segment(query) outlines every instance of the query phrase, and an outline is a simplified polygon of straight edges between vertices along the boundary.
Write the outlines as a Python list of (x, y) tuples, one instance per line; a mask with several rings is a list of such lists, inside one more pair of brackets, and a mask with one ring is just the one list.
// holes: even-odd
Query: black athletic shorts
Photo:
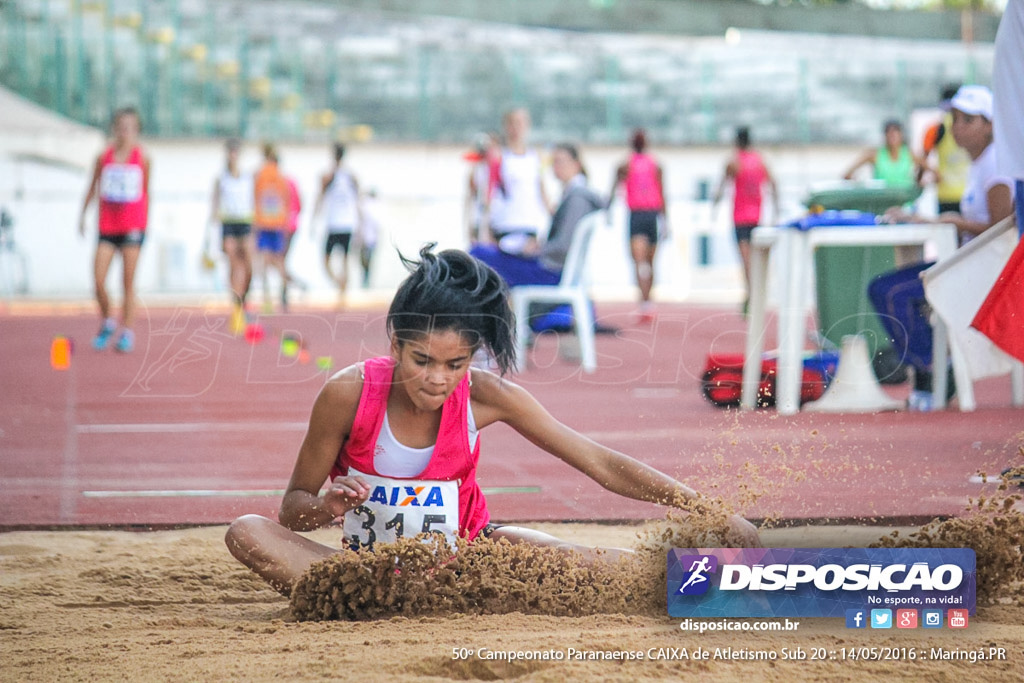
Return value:
[(108, 235), (99, 234), (99, 241), (108, 243), (118, 249), (128, 246), (142, 247), (145, 236), (145, 231), (141, 230), (134, 230), (124, 234)]
[(224, 222), (222, 225), (222, 239), (233, 238), (244, 238), (251, 234), (252, 231), (251, 224), (247, 222)]
[(735, 226), (735, 234), (737, 242), (744, 243), (750, 243), (752, 236), (752, 231), (758, 224), (742, 224)]
[(342, 249), (344, 255), (347, 256), (349, 252), (352, 237), (352, 233), (330, 233), (327, 237), (325, 245), (325, 256), (330, 257), (334, 249), (338, 247)]
[(658, 221), (661, 211), (645, 210), (630, 211), (629, 232), (631, 239), (638, 236), (646, 237), (648, 241), (652, 246), (658, 244)]
[(488, 538), (497, 530), (505, 525), (488, 523), (480, 530), (479, 535)]

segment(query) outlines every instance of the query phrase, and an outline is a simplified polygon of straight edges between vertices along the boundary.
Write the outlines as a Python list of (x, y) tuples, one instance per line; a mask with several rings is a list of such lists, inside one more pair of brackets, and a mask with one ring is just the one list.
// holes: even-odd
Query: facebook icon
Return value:
[(860, 629), (866, 628), (866, 621), (867, 623), (866, 612), (864, 609), (846, 609), (846, 627)]

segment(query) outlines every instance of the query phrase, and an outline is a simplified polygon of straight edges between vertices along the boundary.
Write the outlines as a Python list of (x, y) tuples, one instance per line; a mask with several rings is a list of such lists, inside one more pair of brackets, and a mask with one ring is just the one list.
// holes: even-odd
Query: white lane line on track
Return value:
[(994, 483), (997, 484), (1001, 483), (1002, 479), (1000, 475), (996, 474), (997, 475), (988, 475), (984, 476), (980, 475), (973, 475), (968, 478), (968, 483), (981, 484), (990, 484)]
[(223, 423), (216, 422), (212, 423), (136, 423), (114, 424), (81, 424), (76, 426), (77, 433), (86, 434), (164, 433), (228, 432), (243, 431), (255, 432), (280, 431), (301, 431), (306, 429), (308, 424), (304, 422), (227, 422)]
[[(230, 490), (210, 489), (184, 489), (182, 490), (90, 490), (82, 491), (82, 496), (88, 498), (149, 498), (172, 497), (278, 497), (284, 495), (285, 490), (273, 489)], [(542, 489), (537, 486), (526, 486), (516, 487), (484, 487), (482, 492), (486, 495), (522, 493), (539, 493)]]
[[(74, 427), (77, 434), (126, 434), (256, 432), (303, 431), (309, 426), (306, 422), (219, 422), (207, 423), (194, 422), (190, 423), (143, 423), (81, 424)], [(676, 438), (694, 435), (692, 429), (678, 428), (662, 428), (643, 430), (607, 430), (583, 432), (585, 436), (597, 441), (624, 439), (638, 440)]]

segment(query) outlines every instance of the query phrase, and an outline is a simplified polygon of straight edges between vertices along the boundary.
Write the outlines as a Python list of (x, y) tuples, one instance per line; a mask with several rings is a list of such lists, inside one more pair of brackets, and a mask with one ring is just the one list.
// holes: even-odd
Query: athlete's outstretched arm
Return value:
[(336, 374), (322, 389), (314, 405), (308, 429), (297, 458), (279, 513), (281, 525), (296, 531), (307, 531), (324, 526), (365, 501), (370, 491), (360, 477), (338, 477), (321, 497), (320, 490), (328, 476), (340, 450), (352, 427), (362, 386), (358, 366), (351, 366)]
[[(474, 373), (474, 400), (479, 396), (480, 407), (473, 405), (478, 427), (497, 421), (505, 422), (530, 441), (585, 474), (608, 490), (627, 497), (663, 505), (679, 506), (698, 497), (696, 491), (667, 475), (629, 456), (604, 446), (578, 433), (555, 419), (523, 388), (485, 373)], [(731, 521), (732, 528), (749, 544), (759, 545), (756, 529), (744, 520), (735, 516)]]

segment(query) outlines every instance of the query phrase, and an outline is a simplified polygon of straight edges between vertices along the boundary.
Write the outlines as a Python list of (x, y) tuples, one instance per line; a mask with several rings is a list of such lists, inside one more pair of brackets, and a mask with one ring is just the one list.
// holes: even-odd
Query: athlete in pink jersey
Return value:
[[(449, 250), (434, 254), (431, 245), (423, 249), (410, 277), (399, 287), (385, 322), (391, 339), (391, 357), (369, 359), (337, 372), (320, 392), (279, 512), (279, 523), (257, 515), (242, 516), (229, 527), (225, 542), (234, 556), (287, 596), (294, 582), (311, 564), (338, 551), (295, 533), (327, 526), (341, 517), (346, 546), (363, 546), (424, 532), (440, 532), (450, 540), (486, 536), (579, 552), (586, 562), (597, 558), (598, 549), (573, 545), (547, 534), (521, 527), (490, 525), (486, 502), (475, 476), (480, 453), (479, 432), (493, 423), (504, 422), (529, 440), (612, 491), (628, 497), (663, 504), (679, 503), (698, 496), (692, 489), (630, 457), (593, 442), (553, 418), (526, 390), (502, 377), (470, 366), (475, 351), (485, 345), (503, 374), (514, 365), (514, 324), (505, 284), (494, 270), (462, 251)], [(731, 519), (731, 541), (748, 547), (760, 544), (755, 527), (738, 516)], [(609, 548), (608, 558), (629, 551)]]
[(619, 166), (610, 196), (614, 197), (616, 189), (621, 185), (625, 185), (625, 197), (629, 213), (630, 250), (640, 291), (641, 322), (653, 322), (654, 314), (650, 299), (654, 278), (653, 264), (659, 238), (667, 229), (667, 217), (662, 168), (653, 157), (646, 153), (647, 142), (645, 132), (639, 128), (633, 134), (631, 141), (633, 152), (627, 162)]
[(289, 176), (284, 176), (289, 189), (288, 200), (288, 220), (284, 235), (284, 247), (281, 261), (285, 264), (284, 275), (284, 281), (281, 292), (282, 311), (288, 311), (288, 299), (287, 286), (295, 283), (301, 290), (306, 290), (306, 284), (294, 276), (287, 268), (287, 258), (295, 235), (299, 226), (299, 218), (302, 208), (301, 195), (295, 179)]
[(778, 194), (776, 184), (770, 172), (758, 152), (750, 149), (750, 136), (748, 128), (742, 127), (737, 130), (734, 154), (727, 164), (724, 173), (713, 200), (713, 206), (717, 207), (723, 195), (726, 185), (731, 181), (734, 187), (733, 208), (733, 218), (737, 243), (742, 261), (745, 280), (749, 298), (750, 268), (750, 241), (753, 228), (760, 224), (764, 185), (768, 185), (772, 194), (773, 224), (778, 222)]
[(124, 354), (134, 349), (134, 334), (132, 329), (135, 313), (134, 281), (136, 268), (148, 221), (150, 163), (139, 143), (140, 117), (133, 107), (116, 110), (112, 120), (113, 142), (97, 159), (80, 215), (79, 231), (84, 237), (86, 212), (93, 199), (99, 197), (99, 239), (94, 260), (94, 282), (96, 298), (102, 320), (100, 330), (93, 340), (95, 350), (106, 350), (117, 328), (116, 322), (111, 315), (111, 306), (105, 283), (114, 254), (120, 253), (123, 266), (123, 292), (121, 331), (114, 348)]

